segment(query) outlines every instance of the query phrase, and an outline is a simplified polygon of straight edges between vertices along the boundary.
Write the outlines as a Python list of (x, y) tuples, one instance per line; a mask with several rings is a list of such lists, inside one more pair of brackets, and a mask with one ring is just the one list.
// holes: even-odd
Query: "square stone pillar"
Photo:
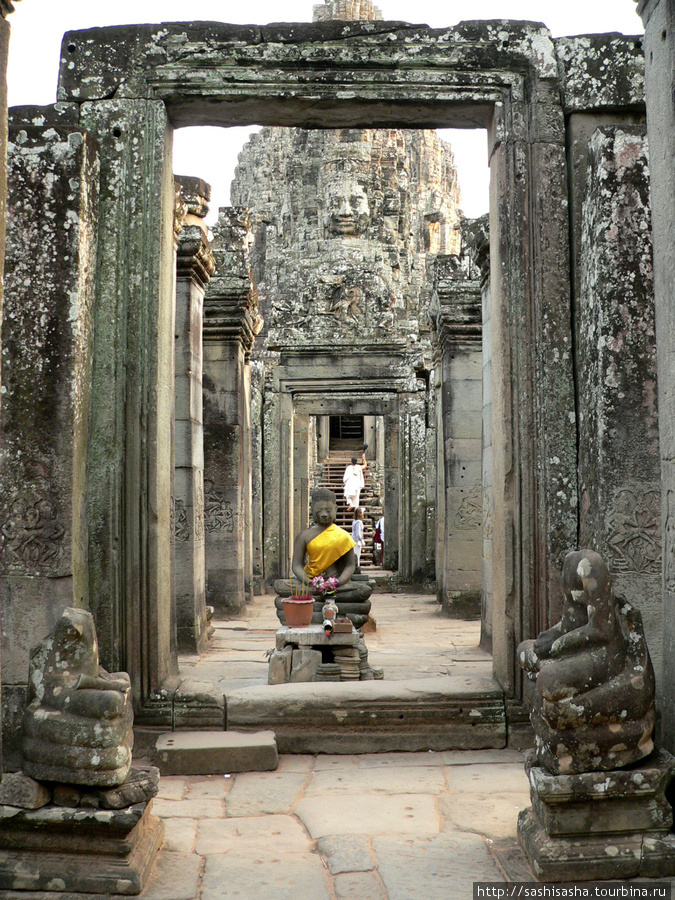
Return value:
[(444, 495), (439, 504), (444, 513), (437, 526), (443, 541), (443, 570), (437, 578), (442, 587), (438, 597), (445, 614), (462, 618), (477, 618), (481, 608), (483, 515), (481, 450), (483, 380), (481, 346), (481, 303), (479, 282), (458, 275), (455, 259), (443, 257), (437, 261), (435, 285), (439, 303), (436, 325), (440, 350), (440, 404), (441, 408), (439, 442), (442, 446), (443, 473), (442, 486)]
[(663, 620), (661, 577), (661, 497), (651, 233), (651, 215), (649, 203), (649, 161), (644, 127), (611, 127), (596, 128), (588, 144), (588, 163), (582, 214), (576, 325), (578, 364), (583, 377), (579, 379), (579, 445), (580, 545), (601, 552), (611, 572), (614, 588), (641, 611), (646, 637), (660, 689), (661, 675)]
[(99, 143), (101, 158), (101, 187), (97, 216), (98, 226), (90, 441), (87, 459), (87, 515), (89, 526), (88, 556), (91, 610), (96, 622), (102, 665), (109, 670), (130, 672), (137, 721), (171, 723), (169, 695), (177, 672), (175, 605), (173, 583), (174, 378), (175, 288), (174, 221), (175, 197), (172, 167), (172, 133), (163, 101), (143, 99), (88, 100), (80, 106), (80, 122)]
[[(24, 108), (11, 123), (8, 157), (9, 176), (4, 318), (2, 332), (2, 432), (0, 498), (0, 589), (2, 601), (3, 711), (7, 762), (17, 762), (31, 648), (52, 629), (66, 606), (87, 607), (90, 601), (86, 551), (88, 538), (86, 463), (91, 403), (92, 319), (99, 170), (99, 153), (96, 143), (77, 126), (77, 110), (71, 106), (57, 111), (47, 108)], [(31, 122), (38, 117), (45, 123), (38, 127)]]
[(664, 606), (662, 720), (662, 736), (665, 746), (673, 751), (675, 746), (675, 406), (671, 400), (675, 391), (675, 352), (672, 336), (675, 331), (675, 297), (672, 290), (675, 279), (675, 232), (673, 226), (675, 203), (675, 108), (673, 104), (673, 72), (675, 65), (675, 7), (667, 0), (638, 0), (638, 10), (644, 22), (645, 82), (650, 159), (650, 192), (653, 233), (655, 316), (658, 370), (659, 425), (662, 496), (661, 512), (663, 536), (663, 600)]
[(202, 219), (208, 212), (210, 187), (199, 179), (178, 177), (176, 182), (187, 208), (187, 218), (178, 238), (176, 292), (176, 358), (175, 384), (176, 392), (174, 516), (176, 613), (178, 646), (181, 651), (202, 652), (208, 645), (208, 625), (205, 598), (204, 473), (203, 449), (202, 342), (203, 293), (216, 267)]
[(217, 273), (209, 285), (204, 302), (204, 375), (203, 380), (204, 416), (205, 518), (207, 581), (207, 600), (220, 615), (236, 616), (242, 613), (253, 582), (251, 542), (246, 530), (251, 528), (251, 440), (250, 411), (251, 391), (250, 354), (254, 339), (262, 324), (257, 311), (257, 294), (253, 283), (249, 258), (250, 224), (247, 211), (242, 208), (220, 209), (213, 248)]

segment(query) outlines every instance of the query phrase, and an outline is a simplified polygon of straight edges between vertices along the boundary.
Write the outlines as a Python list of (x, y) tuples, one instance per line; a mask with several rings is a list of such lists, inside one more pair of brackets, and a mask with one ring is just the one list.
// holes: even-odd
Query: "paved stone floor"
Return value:
[[(440, 606), (433, 595), (404, 593), (375, 593), (372, 597), (372, 615), (377, 623), (376, 631), (365, 634), (371, 664), (383, 667), (385, 680), (398, 680), (460, 674), (490, 677), (492, 670), (491, 656), (478, 646), (480, 638), (480, 621), (449, 620), (440, 615)], [(275, 633), (280, 624), (270, 595), (255, 598), (248, 608), (246, 617), (238, 620), (217, 621), (212, 650), (203, 657), (181, 656), (181, 675), (201, 680), (217, 682), (223, 691), (267, 683), (267, 665), (266, 652), (275, 646)]]
[(142, 898), (146, 900), (259, 900), (456, 900), (471, 900), (473, 881), (504, 881), (490, 850), (515, 835), (517, 812), (528, 805), (527, 783), (520, 753), (508, 750), (426, 752), (348, 756), (282, 756), (277, 772), (203, 777), (163, 777), (153, 810), (165, 820), (167, 838)]
[[(474, 880), (503, 881), (491, 849), (515, 839), (517, 812), (530, 803), (521, 753), (511, 750), (489, 750), (332, 756), (284, 755), (276, 772), (203, 777), (164, 777), (153, 810), (166, 821), (166, 839), (143, 900), (219, 900), (223, 898), (291, 900), (460, 900), (471, 898)], [(365, 635), (371, 662), (384, 668), (385, 680), (453, 674), (491, 675), (491, 657), (479, 648), (480, 623), (441, 618), (435, 598), (426, 594), (374, 594), (373, 611), (378, 630)], [(274, 634), (278, 625), (271, 596), (257, 598), (240, 621), (217, 622), (213, 650), (201, 659), (188, 656), (181, 659), (182, 675), (217, 681), (224, 690), (267, 683), (266, 651), (274, 646)]]

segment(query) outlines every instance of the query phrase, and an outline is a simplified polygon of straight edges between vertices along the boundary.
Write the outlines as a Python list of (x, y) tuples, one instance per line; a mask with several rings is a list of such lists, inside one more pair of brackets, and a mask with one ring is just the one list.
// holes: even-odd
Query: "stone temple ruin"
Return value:
[[(672, 406), (673, 110), (670, 76), (675, 50), (671, 3), (640, 0), (645, 38), (612, 34), (555, 38), (538, 22), (466, 21), (443, 29), (386, 21), (370, 0), (336, 0), (317, 6), (313, 23), (252, 26), (189, 22), (85, 30), (64, 35), (57, 104), (9, 109), (1, 415), (0, 552), (3, 771), (21, 770), (31, 651), (51, 633), (67, 609), (91, 612), (103, 671), (127, 674), (137, 732), (223, 731), (225, 704), (215, 685), (188, 686), (178, 675), (178, 650), (208, 651), (212, 615), (239, 615), (253, 596), (289, 575), (293, 538), (308, 525), (310, 492), (326, 478), (334, 430), (357, 420), (371, 462), (372, 508), (387, 520), (384, 563), (395, 584), (434, 590), (446, 615), (481, 614), (482, 644), (492, 652), (494, 686), (477, 704), (499, 725), (501, 744), (528, 740), (527, 712), (550, 687), (538, 668), (560, 635), (538, 639), (523, 673), (516, 648), (550, 631), (575, 593), (596, 597), (587, 572), (601, 573), (603, 606), (624, 646), (632, 633), (650, 650), (625, 663), (654, 669), (644, 716), (657, 709), (656, 755), (644, 763), (658, 813), (644, 812), (643, 832), (659, 834), (653, 865), (622, 873), (665, 875), (672, 871), (664, 781), (675, 746)], [(205, 224), (210, 188), (193, 173), (173, 177), (172, 133), (185, 125), (264, 125), (242, 152), (230, 207), (221, 210), (212, 238)], [(522, 833), (535, 872), (564, 816), (551, 813), (570, 777), (580, 803), (591, 802), (595, 762), (571, 772), (554, 752), (528, 764), (537, 819), (523, 820)], [(462, 219), (451, 151), (433, 128), (483, 128), (490, 166), (490, 210), (486, 221)], [(458, 730), (479, 746), (456, 698), (440, 695), (438, 747), (452, 747)], [(402, 725), (369, 738), (381, 749), (405, 749), (432, 714), (420, 703)], [(611, 746), (612, 788), (620, 801), (631, 793)], [(587, 634), (591, 621), (560, 627), (564, 646)], [(283, 749), (313, 753), (311, 728), (297, 720), (302, 739)], [(565, 554), (581, 546), (593, 552), (568, 573)], [(353, 752), (364, 739), (356, 723), (342, 745)], [(11, 4), (3, 0), (1, 37), (6, 47)], [(382, 681), (377, 703), (394, 704)]]

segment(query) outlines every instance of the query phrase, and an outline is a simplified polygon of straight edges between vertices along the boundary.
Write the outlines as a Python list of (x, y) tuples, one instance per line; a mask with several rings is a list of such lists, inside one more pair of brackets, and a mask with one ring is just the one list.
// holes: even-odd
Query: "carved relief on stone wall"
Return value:
[(665, 526), (664, 543), (663, 549), (664, 555), (664, 577), (666, 590), (675, 593), (675, 492), (669, 489), (666, 496), (667, 500), (667, 510)]
[(16, 490), (6, 497), (1, 505), (3, 521), (1, 531), (3, 566), (5, 572), (29, 575), (52, 573), (62, 565), (65, 553), (64, 540), (66, 533), (62, 517), (55, 503), (50, 497), (50, 484), (47, 478), (39, 478), (22, 488), (21, 493)]
[(482, 488), (479, 481), (474, 486), (464, 498), (455, 516), (454, 523), (454, 527), (459, 530), (473, 530), (481, 527), (483, 520), (483, 509)]
[(661, 497), (659, 488), (634, 486), (619, 490), (615, 493), (613, 505), (608, 522), (608, 545), (610, 550), (611, 568), (614, 573), (629, 573), (647, 575), (659, 575), (661, 571), (661, 537), (660, 528), (661, 506)]
[(486, 488), (483, 492), (483, 539), (490, 542), (493, 538), (494, 497), (492, 491)]
[(179, 542), (187, 542), (190, 537), (190, 528), (187, 510), (184, 501), (176, 498), (175, 503), (174, 528), (175, 540)]
[(205, 514), (204, 505), (204, 486), (201, 471), (197, 471), (195, 474), (194, 514), (195, 542), (200, 543), (204, 541), (204, 518)]
[(235, 514), (231, 501), (225, 499), (222, 493), (216, 489), (212, 481), (205, 479), (204, 488), (205, 497), (204, 506), (204, 525), (207, 533), (218, 533), (233, 534), (235, 525)]

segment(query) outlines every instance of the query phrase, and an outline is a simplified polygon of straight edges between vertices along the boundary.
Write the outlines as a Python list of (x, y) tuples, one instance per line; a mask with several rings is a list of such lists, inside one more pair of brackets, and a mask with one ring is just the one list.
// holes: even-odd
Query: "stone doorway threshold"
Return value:
[(267, 651), (274, 647), (277, 621), (271, 595), (257, 596), (241, 619), (216, 621), (212, 649), (204, 656), (180, 656), (180, 678), (191, 681), (216, 683), (225, 698), (227, 730), (238, 731), (274, 730), (280, 753), (353, 753), (399, 751), (498, 748), (506, 746), (506, 717), (503, 693), (492, 677), (491, 656), (478, 647), (481, 623), (441, 617), (439, 605), (432, 594), (374, 593), (371, 599), (378, 630), (365, 633), (371, 664), (384, 668), (384, 681), (373, 682), (267, 685)]

